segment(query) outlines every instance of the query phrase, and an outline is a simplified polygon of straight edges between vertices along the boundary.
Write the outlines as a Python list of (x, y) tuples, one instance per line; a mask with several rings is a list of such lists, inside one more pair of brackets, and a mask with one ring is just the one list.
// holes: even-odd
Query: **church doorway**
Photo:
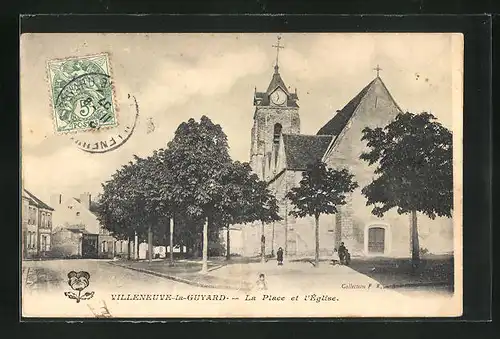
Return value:
[(373, 227), (369, 229), (368, 234), (368, 252), (371, 253), (384, 253), (385, 245), (385, 229), (380, 227)]
[(390, 254), (391, 250), (391, 242), (392, 238), (390, 225), (385, 223), (379, 222), (374, 223), (370, 223), (365, 226), (364, 239), (364, 251), (366, 255), (376, 256), (379, 255), (386, 255)]

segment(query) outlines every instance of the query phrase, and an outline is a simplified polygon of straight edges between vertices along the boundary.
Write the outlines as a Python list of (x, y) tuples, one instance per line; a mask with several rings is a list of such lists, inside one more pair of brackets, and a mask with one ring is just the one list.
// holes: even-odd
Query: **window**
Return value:
[[(28, 208), (28, 224), (32, 224), (32, 208), (30, 205)], [(31, 233), (30, 231), (29, 234)]]
[(80, 212), (76, 212), (76, 216), (80, 216)]
[(36, 224), (36, 209), (33, 207), (31, 207), (30, 215), (31, 221), (31, 223), (32, 225)]
[(101, 251), (103, 252), (107, 252), (108, 250), (107, 242), (105, 241), (103, 241), (101, 245)]
[(282, 125), (278, 123), (274, 125), (274, 133), (273, 142), (278, 144), (282, 129)]
[(30, 236), (30, 248), (34, 249), (36, 246), (36, 233), (34, 232), (29, 232), (31, 233)]
[(41, 250), (44, 251), (49, 251), (50, 249), (50, 237), (47, 235), (43, 235), (42, 237)]
[(28, 249), (31, 248), (31, 232), (27, 232), (25, 242), (26, 240), (26, 246)]

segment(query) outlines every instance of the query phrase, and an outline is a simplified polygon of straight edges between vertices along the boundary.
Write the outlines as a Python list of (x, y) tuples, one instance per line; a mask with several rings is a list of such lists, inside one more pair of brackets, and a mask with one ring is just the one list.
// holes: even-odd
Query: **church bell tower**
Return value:
[(283, 81), (279, 72), (279, 50), (285, 47), (280, 45), (280, 37), (278, 37), (277, 45), (273, 45), (277, 50), (276, 62), (274, 68), (274, 72), (270, 84), (265, 92), (258, 92), (255, 88), (254, 99), (255, 112), (254, 115), (254, 122), (251, 134), (251, 141), (250, 164), (254, 172), (258, 175), (259, 179), (264, 180), (266, 176), (265, 170), (267, 162), (273, 161), (272, 156), (273, 152), (278, 146), (281, 134), (300, 134), (300, 121), (297, 91), (290, 92)]

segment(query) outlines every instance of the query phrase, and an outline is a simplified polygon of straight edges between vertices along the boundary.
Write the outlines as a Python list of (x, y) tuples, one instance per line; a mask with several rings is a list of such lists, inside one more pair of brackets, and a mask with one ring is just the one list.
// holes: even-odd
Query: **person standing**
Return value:
[(333, 256), (332, 261), (333, 265), (335, 265), (339, 263), (340, 263), (340, 259), (339, 256), (338, 251), (335, 247), (333, 251)]
[(280, 246), (279, 248), (276, 254), (277, 254), (277, 262), (279, 266), (283, 265), (283, 250)]
[(265, 276), (262, 272), (260, 275), (259, 273), (259, 277), (255, 285), (255, 288), (258, 290), (267, 290), (267, 284), (265, 280)]
[(345, 264), (346, 252), (346, 248), (344, 244), (344, 242), (341, 242), (339, 247), (338, 250), (339, 259), (341, 264)]

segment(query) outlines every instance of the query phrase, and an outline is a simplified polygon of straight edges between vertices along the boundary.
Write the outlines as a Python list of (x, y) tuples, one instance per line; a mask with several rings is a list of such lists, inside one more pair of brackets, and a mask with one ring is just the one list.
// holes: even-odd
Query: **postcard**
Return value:
[(163, 33), (148, 34), (74, 33), (27, 33), (20, 36), (21, 216), (19, 230), (21, 245), (21, 309), (23, 318), (247, 318), (454, 317), (462, 315), (462, 169), (463, 35), (452, 33)]

